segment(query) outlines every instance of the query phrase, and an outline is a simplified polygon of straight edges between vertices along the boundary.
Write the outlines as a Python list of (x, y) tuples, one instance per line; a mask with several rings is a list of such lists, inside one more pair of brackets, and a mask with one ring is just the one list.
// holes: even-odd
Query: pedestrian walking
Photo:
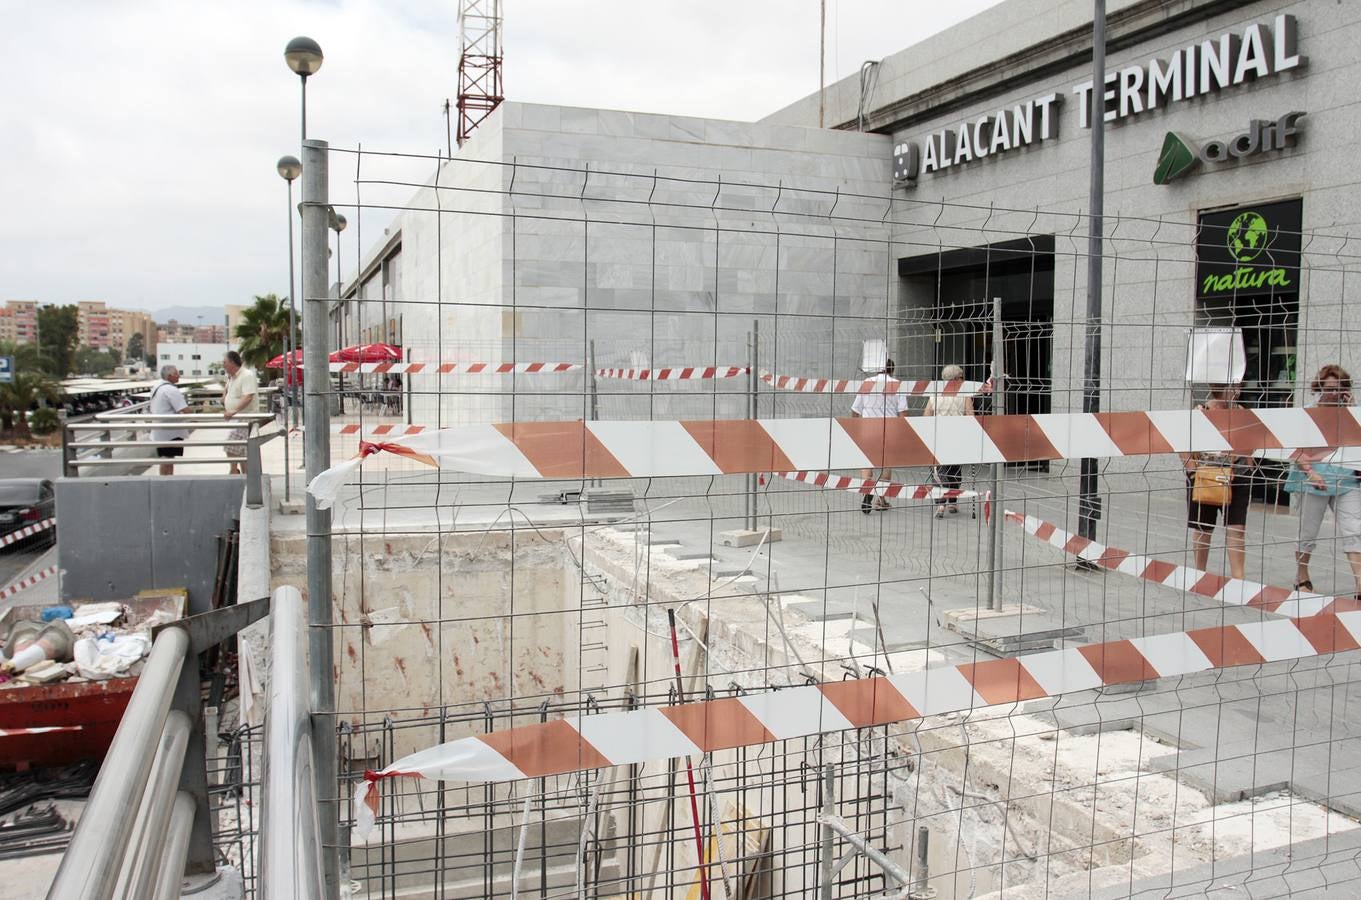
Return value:
[[(947, 386), (928, 400), (923, 416), (973, 416), (975, 412), (972, 397), (962, 394), (964, 371), (960, 365), (951, 364), (944, 367), (941, 376)], [(962, 487), (962, 465), (938, 465), (934, 472), (936, 484), (945, 491), (958, 490)], [(958, 514), (958, 502), (955, 496), (945, 497), (936, 498), (935, 518), (942, 518), (947, 514)]]
[[(1300, 454), (1287, 480), (1285, 490), (1299, 495), (1299, 537), (1295, 554), (1297, 566), (1295, 590), (1314, 591), (1309, 566), (1316, 547), (1325, 511), (1332, 509), (1341, 546), (1350, 566), (1357, 596), (1361, 600), (1361, 475), (1355, 467), (1317, 461), (1331, 451)], [(1351, 406), (1351, 377), (1340, 365), (1328, 364), (1320, 369), (1310, 385), (1311, 392), (1317, 396), (1316, 408)]]
[[(895, 386), (900, 382), (894, 375), (896, 365), (892, 359), (886, 359), (884, 370), (867, 380), (874, 384), (868, 391), (857, 394), (851, 405), (851, 415), (858, 418), (885, 419), (907, 416), (907, 400), (905, 394), (898, 392)], [(886, 499), (871, 492), (864, 493), (861, 504), (862, 512), (867, 515), (874, 509), (886, 510), (890, 506)], [(891, 481), (893, 470), (886, 468), (879, 471), (878, 480)], [(862, 478), (871, 481), (876, 480), (872, 469), (861, 470)]]

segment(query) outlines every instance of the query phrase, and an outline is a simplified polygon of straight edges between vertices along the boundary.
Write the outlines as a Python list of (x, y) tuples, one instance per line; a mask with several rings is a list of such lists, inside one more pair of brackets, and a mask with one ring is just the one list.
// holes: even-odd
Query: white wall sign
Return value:
[(1193, 328), (1189, 334), (1188, 355), (1186, 379), (1188, 383), (1201, 384), (1234, 384), (1241, 383), (1246, 370), (1246, 356), (1241, 328)]

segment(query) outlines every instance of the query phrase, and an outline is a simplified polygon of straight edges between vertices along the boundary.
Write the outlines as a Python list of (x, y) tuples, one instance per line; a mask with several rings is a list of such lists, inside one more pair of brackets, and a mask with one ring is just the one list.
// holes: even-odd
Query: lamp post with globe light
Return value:
[(301, 78), (301, 139), (306, 141), (306, 89), (308, 77), (320, 70), (324, 57), (320, 47), (315, 40), (303, 35), (290, 40), (285, 49), (285, 58), (289, 68)]
[[(345, 347), (345, 323), (347, 307), (344, 295), (341, 256), (341, 234), (347, 226), (347, 221), (344, 215), (337, 212), (332, 207), (329, 218), (329, 227), (336, 232), (337, 237), (336, 252), (336, 274), (337, 296), (336, 316), (337, 324), (337, 349)], [(340, 373), (338, 388), (340, 396), (341, 413), (343, 414), (344, 386), (344, 374)]]
[[(296, 332), (294, 255), (293, 250), (293, 215), (292, 184), (302, 173), (302, 165), (296, 157), (286, 154), (276, 162), (276, 171), (288, 184), (287, 217), (288, 229), (289, 286), (288, 290), (289, 316), (288, 332), (284, 343), (285, 399), (287, 410), (284, 424), (286, 431), (297, 427), (297, 412), (296, 381), (293, 370), (295, 359), (294, 347)], [(290, 501), (289, 448), (289, 435), (285, 435), (284, 447), (285, 461), (285, 501)]]

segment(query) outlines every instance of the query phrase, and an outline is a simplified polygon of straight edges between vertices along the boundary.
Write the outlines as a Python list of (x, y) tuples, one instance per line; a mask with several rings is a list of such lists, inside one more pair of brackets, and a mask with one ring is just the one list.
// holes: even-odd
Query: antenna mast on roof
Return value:
[(503, 102), (501, 37), (502, 21), (500, 9), (501, 0), (461, 0), (459, 19), (461, 50), (459, 63), (457, 108), (458, 112), (457, 143), (461, 148), (472, 132)]

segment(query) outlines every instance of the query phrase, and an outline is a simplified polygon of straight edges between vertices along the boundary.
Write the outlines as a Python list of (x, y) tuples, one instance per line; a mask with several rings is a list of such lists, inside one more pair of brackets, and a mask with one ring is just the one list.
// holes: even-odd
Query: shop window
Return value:
[[(1239, 327), (1243, 333), (1246, 368), (1241, 387), (1240, 402), (1251, 407), (1293, 406), (1297, 378), (1296, 345), (1298, 331), (1302, 201), (1297, 199), (1201, 213), (1197, 237), (1196, 316), (1197, 325)], [(1254, 498), (1265, 502), (1288, 503), (1288, 499), (1280, 489), (1286, 466), (1262, 460), (1261, 477), (1253, 490)], [(1205, 386), (1196, 386), (1198, 401)]]

